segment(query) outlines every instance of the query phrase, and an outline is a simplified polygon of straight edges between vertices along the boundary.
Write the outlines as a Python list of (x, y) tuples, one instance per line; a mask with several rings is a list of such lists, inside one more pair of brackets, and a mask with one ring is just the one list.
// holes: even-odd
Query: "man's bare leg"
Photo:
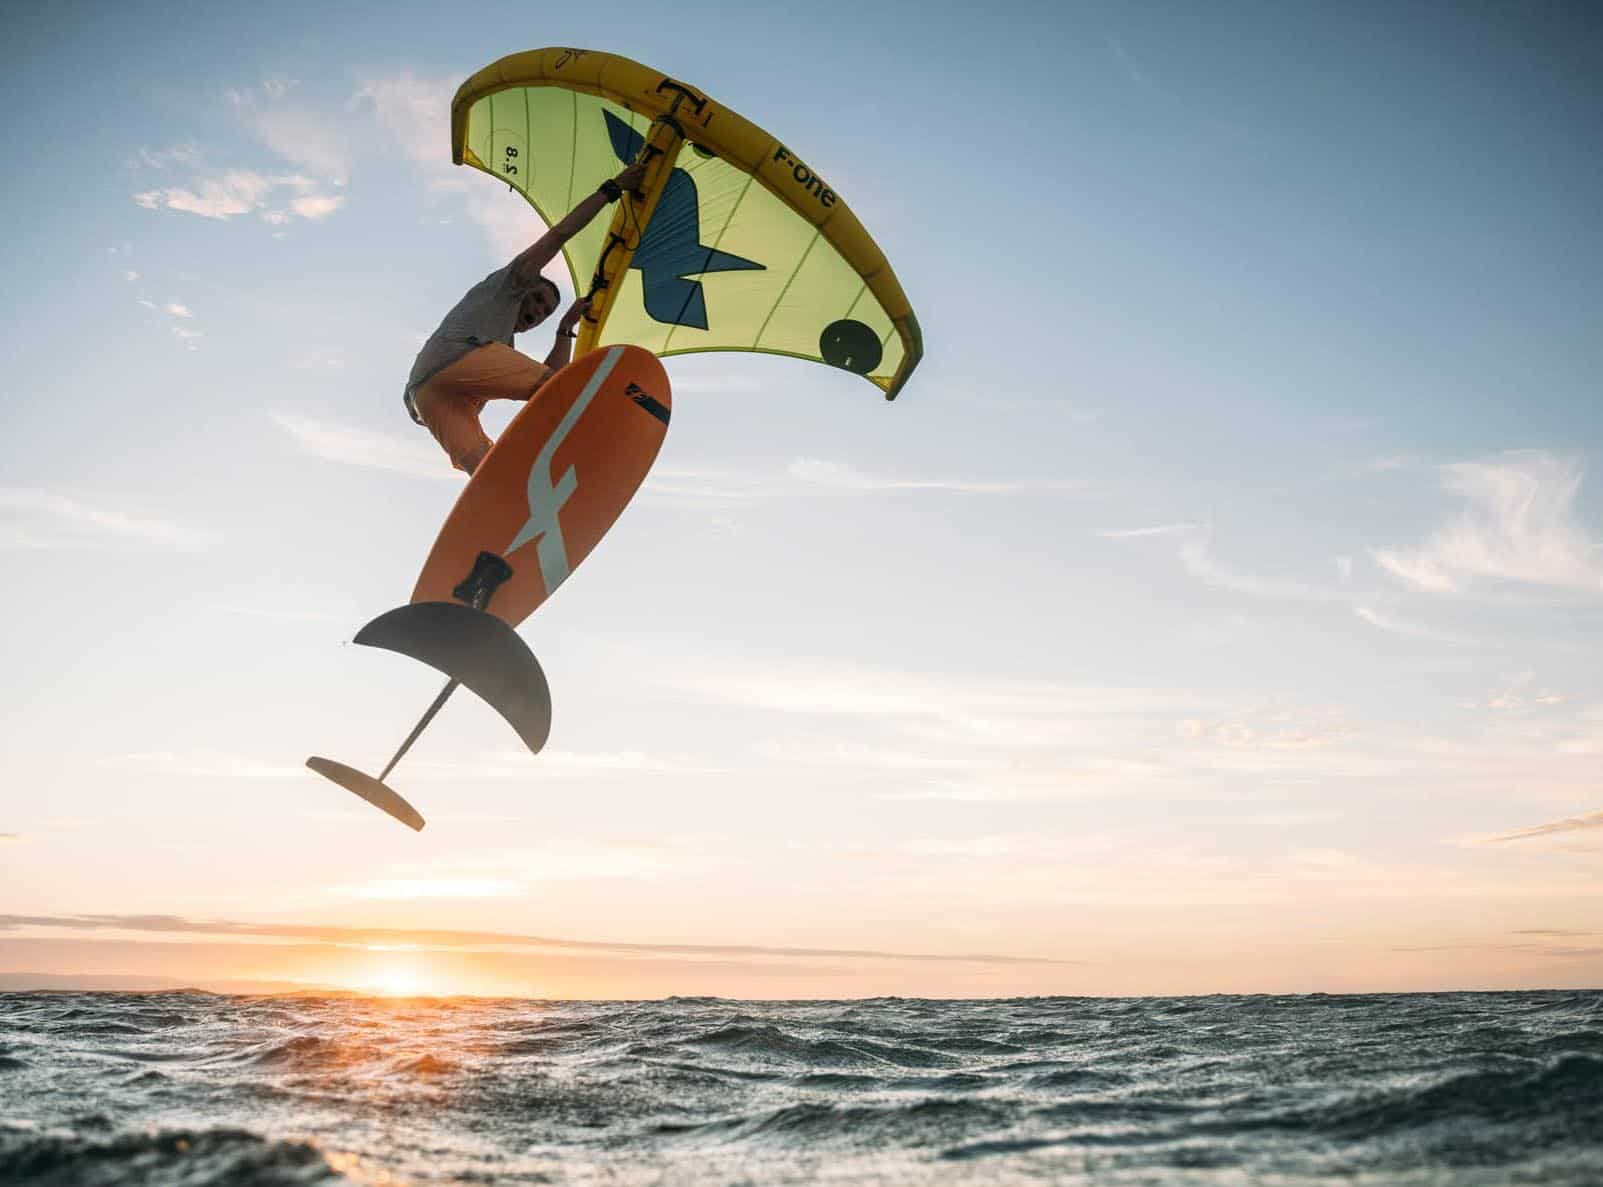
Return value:
[(489, 451), (491, 444), (487, 441), (453, 457), (453, 465), (470, 476), (475, 472), (478, 466)]

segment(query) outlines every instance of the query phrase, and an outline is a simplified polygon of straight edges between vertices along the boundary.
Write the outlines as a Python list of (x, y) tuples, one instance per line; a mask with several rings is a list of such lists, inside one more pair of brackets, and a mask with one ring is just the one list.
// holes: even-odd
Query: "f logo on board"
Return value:
[(526, 491), (530, 515), (502, 555), (508, 555), (530, 541), (537, 540), (536, 555), (548, 597), (572, 571), (558, 518), (562, 508), (577, 488), (578, 476), (574, 467), (569, 466), (559, 478), (552, 475), (552, 464), (555, 453), (587, 409), (623, 353), (623, 346), (614, 346), (607, 351), (589, 380), (542, 447), (529, 472)]

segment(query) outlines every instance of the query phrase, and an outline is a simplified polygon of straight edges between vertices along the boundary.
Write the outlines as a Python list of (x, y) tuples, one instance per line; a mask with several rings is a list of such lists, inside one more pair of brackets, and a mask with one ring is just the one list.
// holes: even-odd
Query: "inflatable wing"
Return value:
[(711, 350), (757, 351), (811, 359), (863, 375), (893, 400), (923, 354), (919, 325), (890, 265), (838, 193), (792, 147), (690, 86), (629, 59), (597, 51), (551, 48), (510, 55), (473, 75), (457, 90), (452, 109), (453, 160), (488, 172), (522, 194), (549, 224), (561, 219), (576, 203), (646, 150), (648, 166), (642, 193), (619, 201), (610, 226), (597, 220), (567, 243), (564, 253), (579, 289), (593, 288), (592, 304), (577, 345), (580, 352), (616, 342), (641, 346), (660, 356)]

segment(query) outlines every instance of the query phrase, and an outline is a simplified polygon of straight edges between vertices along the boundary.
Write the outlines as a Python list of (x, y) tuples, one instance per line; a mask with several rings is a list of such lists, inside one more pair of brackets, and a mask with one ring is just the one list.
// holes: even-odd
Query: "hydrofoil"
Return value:
[(534, 754), (544, 748), (551, 729), (551, 694), (541, 665), (515, 628), (545, 602), (596, 546), (634, 496), (660, 450), (670, 417), (671, 397), (665, 369), (650, 351), (627, 344), (598, 348), (550, 377), (515, 417), (478, 466), (440, 530), (408, 603), (375, 618), (354, 635), (355, 643), (405, 654), (447, 675), (446, 684), (376, 778), (335, 760), (314, 756), (305, 765), (416, 830), (424, 828), (424, 817), (385, 781), (459, 686), (466, 686), (499, 713)]

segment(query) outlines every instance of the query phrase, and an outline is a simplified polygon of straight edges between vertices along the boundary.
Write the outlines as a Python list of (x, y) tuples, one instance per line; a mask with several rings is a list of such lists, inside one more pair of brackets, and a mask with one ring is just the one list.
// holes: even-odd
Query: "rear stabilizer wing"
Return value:
[(422, 831), (426, 821), (411, 804), (385, 784), (349, 766), (327, 758), (314, 756), (306, 759), (306, 766), (367, 801), (416, 831)]

